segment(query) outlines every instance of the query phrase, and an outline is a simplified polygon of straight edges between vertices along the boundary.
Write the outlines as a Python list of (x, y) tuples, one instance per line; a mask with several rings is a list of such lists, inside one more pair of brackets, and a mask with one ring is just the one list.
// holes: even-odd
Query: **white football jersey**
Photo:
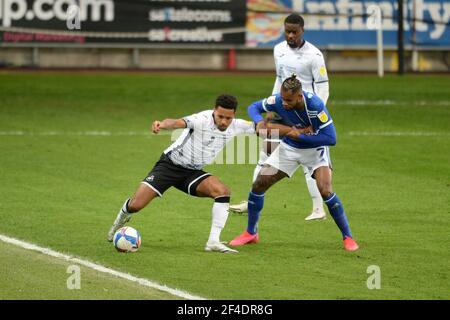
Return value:
[(320, 50), (309, 42), (305, 40), (304, 44), (299, 48), (290, 48), (285, 40), (274, 47), (274, 57), (277, 77), (273, 91), (273, 95), (280, 92), (282, 82), (293, 74), (296, 74), (302, 85), (303, 90), (317, 94), (325, 103), (328, 98), (328, 92), (324, 93), (318, 91), (318, 85), (328, 82), (328, 76), (323, 56)]
[(213, 115), (213, 110), (207, 110), (182, 118), (186, 123), (187, 127), (173, 144), (168, 148), (164, 152), (174, 163), (189, 169), (201, 170), (206, 165), (211, 164), (217, 155), (234, 136), (241, 134), (251, 134), (255, 133), (255, 126), (253, 122), (248, 121), (241, 119), (234, 119), (228, 128), (224, 131), (220, 131), (216, 126)]

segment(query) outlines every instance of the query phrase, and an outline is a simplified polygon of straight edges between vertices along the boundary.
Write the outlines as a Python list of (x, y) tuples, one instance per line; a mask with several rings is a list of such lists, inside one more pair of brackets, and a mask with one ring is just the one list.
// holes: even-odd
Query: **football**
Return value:
[(116, 231), (113, 239), (113, 243), (116, 249), (120, 252), (136, 252), (141, 244), (141, 237), (139, 232), (135, 229), (131, 227), (123, 227)]

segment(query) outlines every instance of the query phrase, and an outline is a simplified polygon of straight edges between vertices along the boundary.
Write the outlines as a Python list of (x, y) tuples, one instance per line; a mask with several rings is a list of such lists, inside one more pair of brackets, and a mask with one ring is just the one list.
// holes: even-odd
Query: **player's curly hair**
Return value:
[(297, 78), (295, 74), (292, 75), (292, 76), (284, 80), (282, 84), (282, 88), (287, 91), (292, 91), (294, 92), (301, 91), (302, 87), (300, 82)]
[(304, 21), (303, 17), (295, 13), (293, 13), (291, 14), (285, 18), (284, 23), (292, 24), (296, 24), (302, 26), (300, 27), (304, 27)]
[(237, 108), (238, 102), (236, 98), (236, 97), (233, 96), (228, 94), (223, 94), (219, 96), (218, 96), (216, 100), (215, 106), (217, 107), (219, 106), (226, 109), (231, 109), (236, 110)]

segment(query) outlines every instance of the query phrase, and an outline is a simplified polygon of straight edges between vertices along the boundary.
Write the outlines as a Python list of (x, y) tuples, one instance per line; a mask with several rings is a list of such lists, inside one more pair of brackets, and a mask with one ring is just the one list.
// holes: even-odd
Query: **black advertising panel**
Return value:
[(220, 44), (241, 45), (245, 43), (246, 0), (93, 0), (0, 0), (0, 43), (120, 43), (159, 44)]

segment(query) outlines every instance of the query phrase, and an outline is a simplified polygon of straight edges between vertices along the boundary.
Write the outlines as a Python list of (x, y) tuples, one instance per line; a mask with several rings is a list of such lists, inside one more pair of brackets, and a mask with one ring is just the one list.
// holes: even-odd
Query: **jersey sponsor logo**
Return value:
[(268, 97), (266, 100), (266, 104), (270, 104), (271, 105), (275, 104), (276, 100), (276, 96), (273, 95), (273, 96)]
[(308, 93), (307, 95), (308, 99), (310, 99), (314, 96), (313, 95), (312, 93)]
[(324, 123), (328, 121), (328, 116), (325, 111), (323, 111), (319, 113), (317, 117), (318, 117), (321, 122)]
[(326, 69), (325, 66), (321, 66), (319, 70), (319, 72), (321, 76), (325, 76), (327, 72), (326, 73)]

